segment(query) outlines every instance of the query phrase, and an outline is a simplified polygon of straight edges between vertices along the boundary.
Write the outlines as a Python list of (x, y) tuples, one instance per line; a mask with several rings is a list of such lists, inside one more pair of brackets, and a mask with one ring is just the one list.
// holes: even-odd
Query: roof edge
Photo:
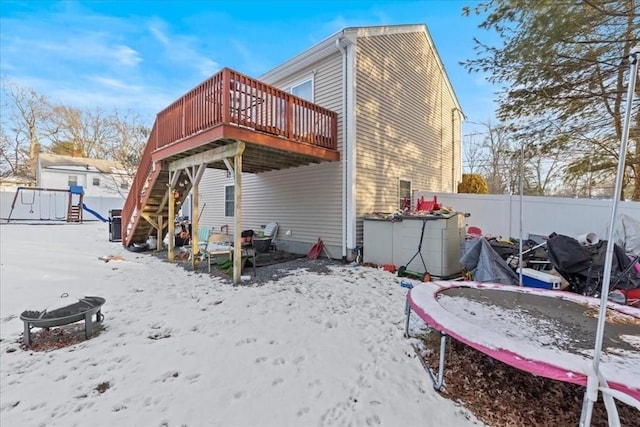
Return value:
[(337, 40), (343, 47), (356, 42), (358, 37), (363, 37), (422, 32), (426, 35), (428, 41), (432, 48), (439, 66), (445, 77), (446, 83), (452, 97), (459, 111), (463, 112), (461, 105), (452, 85), (444, 64), (426, 24), (408, 24), (365, 26), (346, 27), (281, 64), (257, 78), (266, 83), (271, 84), (288, 76), (294, 74), (334, 52), (339, 52), (336, 44)]
[(399, 24), (397, 25), (363, 26), (351, 27), (346, 27), (295, 56), (262, 75), (257, 78), (269, 84), (295, 73), (312, 64), (334, 52), (339, 52), (336, 45), (336, 41), (340, 40), (341, 47), (355, 42), (357, 37), (404, 33), (424, 31), (425, 24)]

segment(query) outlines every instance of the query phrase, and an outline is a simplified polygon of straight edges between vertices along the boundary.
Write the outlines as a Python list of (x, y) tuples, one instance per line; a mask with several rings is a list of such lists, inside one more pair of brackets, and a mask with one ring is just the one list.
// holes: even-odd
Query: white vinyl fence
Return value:
[[(55, 192), (43, 190), (21, 190), (16, 198), (16, 190), (10, 191), (0, 191), (0, 220), (5, 221), (11, 216), (11, 220), (45, 221), (49, 220), (56, 221), (62, 221), (66, 220), (69, 193), (63, 192)], [(122, 209), (125, 201), (122, 197), (84, 197), (83, 202), (86, 206), (104, 219), (108, 219), (110, 210), (117, 209)], [(83, 221), (100, 221), (99, 217), (84, 209), (83, 216)], [(12, 204), (15, 197), (15, 204), (12, 212)], [(74, 196), (74, 201), (76, 204), (78, 196)]]
[[(522, 198), (523, 211), (522, 226), (524, 239), (530, 235), (546, 236), (554, 232), (574, 237), (586, 233), (596, 233), (601, 240), (606, 238), (612, 210), (612, 200), (604, 200), (526, 196)], [(484, 235), (520, 238), (520, 195), (489, 195), (438, 193), (419, 191), (413, 196), (417, 199), (422, 196), (427, 200), (431, 200), (435, 194), (439, 202), (457, 211), (471, 214), (466, 220), (467, 225), (480, 227)], [(623, 201), (618, 203), (618, 217), (623, 214), (640, 221), (640, 202)]]

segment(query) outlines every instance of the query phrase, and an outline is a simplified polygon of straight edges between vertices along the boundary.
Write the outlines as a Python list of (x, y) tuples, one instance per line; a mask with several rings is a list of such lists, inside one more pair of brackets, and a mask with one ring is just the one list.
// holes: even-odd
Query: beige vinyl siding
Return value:
[[(341, 256), (342, 232), (342, 162), (323, 162), (323, 163), (258, 174), (242, 174), (242, 197), (243, 228), (259, 230), (261, 225), (274, 221), (279, 223), (278, 242), (288, 241), (295, 242), (296, 247), (304, 247), (306, 251), (321, 237), (335, 258)], [(285, 88), (313, 74), (314, 78), (314, 102), (338, 113), (339, 149), (342, 145), (342, 58), (336, 48), (336, 54), (326, 58), (322, 61), (282, 80), (268, 83), (281, 88)], [(200, 222), (202, 226), (219, 228), (222, 224), (228, 224), (232, 233), (234, 218), (224, 218), (224, 185), (233, 183), (233, 178), (226, 178), (226, 172), (212, 169), (205, 172), (200, 185), (200, 207), (207, 203)], [(285, 234), (287, 230), (291, 230), (290, 237)], [(251, 149), (249, 144), (247, 150)]]
[[(333, 248), (332, 254), (338, 255), (342, 240), (341, 229), (341, 199), (335, 195), (341, 188), (340, 162), (325, 163), (258, 174), (243, 174), (242, 221), (244, 229), (260, 230), (261, 225), (274, 221), (280, 225), (278, 241), (290, 240), (294, 242), (305, 243), (309, 248), (320, 236), (325, 243)], [(228, 225), (230, 234), (234, 232), (234, 217), (224, 217), (224, 186), (233, 184), (233, 178), (227, 178), (224, 171), (210, 169), (205, 172), (200, 184), (200, 208), (202, 212), (200, 227), (214, 227), (218, 231), (222, 225)], [(286, 230), (291, 230), (291, 236), (285, 236)]]
[(284, 89), (288, 88), (292, 85), (312, 76), (314, 81), (314, 103), (338, 113), (337, 132), (338, 130), (338, 149), (341, 150), (342, 146), (342, 126), (343, 120), (342, 103), (343, 99), (342, 84), (343, 69), (342, 58), (342, 54), (336, 49), (336, 53), (326, 58), (325, 59), (283, 79), (273, 82), (265, 82), (271, 85)]
[[(454, 182), (460, 174), (460, 147), (461, 135), (459, 114), (456, 113), (455, 129), (451, 127), (453, 112), (457, 105), (445, 75), (442, 71), (437, 55), (433, 50), (425, 32), (414, 32), (366, 37), (358, 37), (356, 51), (356, 110), (357, 214), (359, 219), (365, 213), (376, 211), (389, 212), (398, 209), (398, 179), (411, 181), (413, 191), (452, 191)], [(362, 225), (360, 220), (357, 234), (361, 236)]]

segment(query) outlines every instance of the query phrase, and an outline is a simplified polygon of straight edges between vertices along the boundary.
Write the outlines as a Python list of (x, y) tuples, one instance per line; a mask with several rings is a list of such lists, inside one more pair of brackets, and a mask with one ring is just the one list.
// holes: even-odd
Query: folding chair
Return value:
[[(208, 244), (208, 240), (211, 233), (211, 229), (207, 228), (198, 228), (198, 260), (203, 261), (206, 257), (206, 249)], [(189, 250), (190, 255), (189, 256), (189, 260), (193, 251), (192, 246), (193, 241), (192, 239), (190, 245), (185, 245), (184, 248)]]
[(231, 253), (232, 246), (228, 235), (219, 233), (211, 233), (207, 241), (206, 251), (206, 255), (208, 262), (208, 272), (211, 273), (211, 267), (212, 259), (220, 255), (225, 255), (229, 256)]

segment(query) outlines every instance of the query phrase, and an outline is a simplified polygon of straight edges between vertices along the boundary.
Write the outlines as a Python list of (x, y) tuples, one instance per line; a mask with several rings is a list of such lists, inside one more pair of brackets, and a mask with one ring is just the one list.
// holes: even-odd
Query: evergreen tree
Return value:
[[(502, 41), (502, 46), (490, 46), (475, 39), (478, 57), (463, 63), (468, 71), (488, 73), (490, 82), (500, 85), (498, 117), (516, 130), (515, 138), (527, 143), (535, 134), (536, 150), (568, 153), (571, 157), (564, 171), (566, 182), (575, 182), (578, 177), (589, 176), (589, 187), (607, 187), (609, 191), (602, 196), (612, 196), (622, 131), (629, 70), (629, 51), (640, 42), (640, 5), (637, 0), (585, 0), (573, 2), (545, 0), (492, 0), (476, 6), (473, 11), (485, 15), (481, 28), (496, 31)], [(632, 110), (632, 120), (626, 158), (624, 196), (640, 201), (640, 101), (636, 98)], [(471, 8), (466, 8), (465, 13), (472, 13)]]

